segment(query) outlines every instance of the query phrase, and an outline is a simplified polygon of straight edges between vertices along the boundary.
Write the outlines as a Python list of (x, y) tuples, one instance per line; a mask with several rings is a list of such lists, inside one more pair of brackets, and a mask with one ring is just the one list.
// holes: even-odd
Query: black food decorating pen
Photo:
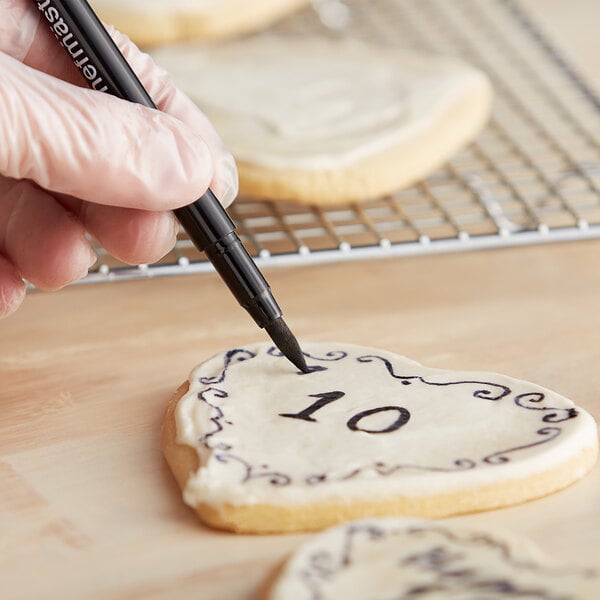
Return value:
[[(243, 308), (247, 310), (261, 328), (265, 329), (278, 348), (296, 367), (305, 372), (307, 368), (300, 346), (282, 318), (282, 312), (274, 298), (266, 281), (235, 232), (235, 225), (209, 188), (199, 199), (190, 205), (174, 210), (175, 215), (197, 248), (205, 253), (219, 274)], [(157, 109), (151, 98), (86, 0), (34, 0), (34, 3), (47, 21), (53, 34), (68, 53), (90, 87), (96, 90), (106, 92), (123, 99)]]

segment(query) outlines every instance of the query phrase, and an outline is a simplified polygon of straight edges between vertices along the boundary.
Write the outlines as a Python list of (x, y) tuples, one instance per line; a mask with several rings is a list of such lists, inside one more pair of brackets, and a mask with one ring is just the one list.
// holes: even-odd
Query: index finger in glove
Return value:
[(0, 172), (8, 177), (31, 179), (46, 189), (102, 204), (152, 210), (172, 209), (192, 202), (206, 190), (212, 178), (212, 157), (205, 141), (189, 127), (170, 115), (70, 84), (30, 68), (0, 53), (0, 71), (2, 79), (0, 95)]
[[(140, 51), (126, 36), (109, 26), (108, 31), (159, 109), (182, 121), (203, 138), (207, 145), (213, 164), (213, 175), (210, 185), (224, 205), (228, 206), (236, 197), (238, 190), (237, 170), (234, 159), (224, 146), (220, 138), (207, 118), (190, 99), (177, 88), (164, 70), (155, 64), (150, 56)], [(60, 48), (51, 32), (32, 2), (25, 0), (7, 0), (5, 9), (0, 5), (0, 49), (36, 69), (77, 85), (83, 85), (83, 79), (65, 51)]]

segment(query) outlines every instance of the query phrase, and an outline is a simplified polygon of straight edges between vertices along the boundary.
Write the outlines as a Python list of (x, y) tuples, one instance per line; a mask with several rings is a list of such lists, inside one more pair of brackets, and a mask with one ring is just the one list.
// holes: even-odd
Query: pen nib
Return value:
[(303, 373), (307, 373), (308, 369), (302, 351), (296, 339), (281, 316), (266, 325), (265, 329), (273, 341), (286, 358)]

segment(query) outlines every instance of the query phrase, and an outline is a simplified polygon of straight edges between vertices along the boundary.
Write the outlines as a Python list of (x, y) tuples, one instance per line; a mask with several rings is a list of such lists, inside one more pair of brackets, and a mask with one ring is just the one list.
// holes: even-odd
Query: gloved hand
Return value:
[(235, 163), (204, 114), (172, 84), (166, 73), (124, 36), (113, 29), (110, 33), (161, 111), (152, 110), (84, 87), (83, 78), (54, 38), (32, 0), (0, 0), (0, 317), (17, 310), (25, 294), (24, 278), (42, 289), (57, 289), (85, 275), (96, 258), (84, 234), (88, 232), (114, 256), (128, 263), (152, 263), (172, 249), (176, 238), (177, 224), (171, 209), (193, 202), (210, 186), (226, 207), (237, 196), (237, 175)]

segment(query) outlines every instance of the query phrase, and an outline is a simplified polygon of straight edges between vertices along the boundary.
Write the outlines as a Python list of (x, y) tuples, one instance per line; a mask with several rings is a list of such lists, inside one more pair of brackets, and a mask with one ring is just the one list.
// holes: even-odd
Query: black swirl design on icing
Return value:
[[(302, 351), (303, 357), (317, 361), (330, 362), (342, 360), (348, 356), (347, 352), (339, 350), (328, 351), (324, 356), (316, 356)], [(298, 375), (307, 375), (315, 372), (326, 371), (328, 367), (321, 365), (307, 365), (307, 371), (298, 371)], [(280, 350), (274, 346), (272, 346), (267, 350), (267, 354), (274, 357), (280, 358), (284, 356)]]
[(385, 535), (385, 530), (379, 526), (364, 523), (366, 524), (350, 524), (345, 531), (344, 541), (342, 545), (341, 554), (339, 562), (340, 566), (345, 567), (350, 566), (353, 562), (353, 557), (355, 541), (356, 536), (360, 535), (364, 536), (370, 541), (383, 539)]
[(316, 473), (308, 476), (304, 479), (305, 483), (310, 486), (316, 485), (325, 482), (327, 479), (327, 474), (323, 473)]
[(320, 552), (316, 552), (310, 556), (310, 567), (312, 571), (316, 573), (321, 577), (328, 577), (335, 573), (336, 565), (332, 562), (333, 556), (329, 551), (322, 551)]
[(473, 469), (477, 466), (476, 462), (470, 459), (458, 459), (452, 462), (452, 466), (444, 467), (434, 467), (414, 464), (402, 463), (398, 463), (388, 464), (382, 461), (377, 461), (354, 469), (345, 474), (331, 478), (325, 473), (315, 473), (305, 477), (304, 482), (308, 485), (312, 486), (317, 485), (326, 481), (344, 481), (352, 479), (366, 472), (372, 472), (383, 477), (388, 477), (401, 470), (406, 470), (436, 472), (455, 472)]
[(310, 589), (312, 600), (320, 600), (325, 597), (321, 588), (321, 584), (352, 564), (352, 557), (354, 549), (354, 536), (359, 533), (364, 534), (370, 539), (376, 540), (382, 538), (384, 532), (380, 527), (363, 524), (357, 525), (351, 524), (346, 531), (339, 556), (326, 549), (315, 551), (308, 556), (308, 564), (305, 569), (300, 570), (299, 575), (305, 585)]
[(223, 412), (221, 408), (215, 404), (211, 402), (212, 397), (221, 399), (228, 397), (228, 393), (218, 388), (208, 387), (198, 393), (198, 399), (205, 403), (211, 407), (211, 412), (214, 416), (209, 417), (215, 428), (207, 432), (199, 438), (199, 442), (205, 444), (207, 439), (220, 432), (223, 430), (223, 423), (231, 425), (230, 421), (226, 420)]
[(234, 349), (227, 351), (224, 357), (224, 364), (221, 372), (219, 376), (207, 377), (200, 377), (199, 380), (201, 384), (213, 384), (222, 383), (225, 379), (228, 369), (232, 364), (250, 359), (256, 357), (256, 354), (246, 349)]
[(266, 478), (272, 486), (287, 485), (292, 481), (288, 475), (271, 470), (268, 465), (253, 466), (247, 461), (231, 452), (232, 446), (228, 444), (220, 443), (211, 444), (210, 438), (223, 430), (225, 425), (233, 425), (232, 421), (227, 419), (221, 407), (210, 401), (216, 398), (221, 399), (229, 397), (225, 390), (213, 387), (209, 387), (200, 391), (197, 396), (199, 400), (208, 405), (211, 409), (210, 421), (215, 427), (199, 438), (199, 442), (207, 448), (218, 451), (214, 454), (217, 461), (225, 464), (230, 463), (237, 463), (243, 467), (244, 473), (242, 480), (244, 482), (254, 479)]
[[(374, 474), (380, 477), (390, 477), (402, 471), (418, 471), (448, 473), (467, 471), (480, 468), (484, 465), (494, 467), (510, 462), (513, 454), (550, 442), (562, 434), (562, 428), (556, 424), (578, 417), (578, 411), (574, 408), (563, 408), (544, 406), (545, 396), (542, 392), (527, 392), (516, 395), (513, 400), (515, 406), (528, 411), (541, 411), (541, 423), (550, 423), (554, 426), (539, 427), (535, 432), (535, 437), (532, 441), (494, 452), (483, 457), (465, 457), (454, 459), (450, 457), (447, 464), (429, 465), (406, 463), (401, 461), (388, 463), (378, 460), (339, 473), (316, 472), (295, 476), (265, 464), (256, 465), (244, 457), (237, 454), (234, 447), (218, 440), (218, 435), (228, 426), (234, 426), (233, 422), (227, 419), (224, 410), (216, 400), (228, 398), (227, 390), (209, 385), (198, 393), (198, 399), (211, 408), (210, 419), (213, 427), (197, 441), (215, 452), (215, 459), (221, 463), (242, 466), (242, 483), (260, 480), (276, 487), (298, 484), (313, 487), (330, 483), (347, 481), (365, 474)], [(475, 385), (477, 389), (472, 393), (473, 397), (485, 400), (498, 401), (510, 395), (513, 391), (508, 387), (498, 383), (474, 380), (464, 380), (445, 382), (430, 381), (419, 375), (401, 375), (395, 372), (391, 361), (375, 354), (356, 357), (357, 362), (363, 364), (379, 361), (383, 363), (390, 376), (406, 385), (417, 382), (430, 386)], [(223, 369), (219, 377), (200, 378), (200, 382), (208, 384), (224, 380), (228, 369), (232, 364), (255, 357), (255, 352), (239, 348), (225, 354)], [(340, 350), (327, 352), (324, 356), (304, 355), (314, 360), (330, 362), (343, 360), (348, 357), (348, 353)], [(269, 347), (267, 354), (277, 358), (283, 356), (276, 347)]]
[[(334, 361), (338, 361), (348, 356), (347, 352), (340, 350), (334, 350), (328, 352), (323, 356), (316, 356), (306, 352), (302, 352), (303, 356), (314, 360), (330, 362)], [(271, 356), (278, 357), (283, 357), (283, 353), (279, 349), (273, 346), (267, 350), (267, 354)]]
[[(491, 550), (496, 553), (501, 561), (516, 567), (554, 574), (567, 575), (577, 574), (587, 578), (599, 577), (600, 573), (593, 569), (572, 567), (566, 566), (561, 568), (556, 565), (548, 567), (533, 561), (514, 556), (510, 546), (505, 541), (497, 539), (483, 532), (473, 531), (455, 532), (440, 525), (422, 525), (416, 524), (404, 528), (388, 529), (389, 535), (396, 535), (404, 533), (417, 537), (422, 537), (433, 533), (442, 539), (469, 547), (473, 547)], [(357, 523), (349, 525), (360, 533), (363, 529), (371, 530), (374, 525), (367, 523)]]
[(524, 450), (543, 444), (547, 443), (561, 434), (562, 430), (558, 427), (545, 427), (536, 431), (536, 434), (544, 438), (530, 443), (499, 451), (489, 455), (483, 458), (483, 462), (493, 465), (506, 463), (510, 460), (506, 455), (517, 451)]
[[(511, 393), (511, 389), (504, 385), (490, 382), (466, 380), (462, 381), (443, 382), (427, 381), (424, 377), (417, 375), (400, 375), (395, 372), (391, 363), (388, 359), (375, 355), (365, 355), (355, 359), (360, 363), (369, 363), (378, 360), (382, 362), (390, 375), (394, 378), (399, 380), (404, 385), (410, 385), (414, 381), (418, 381), (427, 385), (436, 386), (467, 385), (480, 385), (486, 387), (482, 389), (478, 389), (474, 391), (473, 396), (477, 398), (496, 401), (505, 397)], [(495, 392), (486, 388), (494, 388)]]
[[(356, 564), (360, 565), (362, 554), (358, 551), (361, 546), (381, 543), (398, 538), (397, 546), (392, 551), (398, 554), (393, 563), (399, 572), (406, 573), (403, 578), (406, 582), (423, 580), (425, 574), (427, 583), (413, 584), (411, 588), (394, 590), (404, 598), (425, 598), (432, 594), (468, 592), (470, 597), (500, 598), (524, 598), (542, 600), (565, 600), (565, 596), (556, 594), (553, 589), (560, 578), (573, 576), (589, 579), (597, 578), (599, 574), (589, 569), (552, 566), (549, 567), (515, 556), (508, 544), (485, 533), (473, 532), (455, 532), (436, 525), (425, 526), (385, 527), (369, 521), (359, 523), (351, 523), (345, 527), (341, 541), (333, 549), (317, 548), (307, 556), (305, 566), (297, 572), (302, 585), (310, 591), (310, 597), (316, 600), (326, 598), (325, 586), (337, 575)], [(529, 581), (533, 574), (538, 576), (538, 582), (525, 584), (507, 575), (496, 577), (490, 575), (488, 569), (481, 570), (469, 560), (469, 551), (479, 554), (483, 551), (491, 552), (493, 562), (515, 568), (517, 576), (525, 573)], [(411, 554), (404, 554), (405, 537), (423, 539), (431, 538), (424, 548)]]
[(304, 482), (308, 485), (312, 486), (317, 485), (326, 481), (347, 481), (367, 472), (372, 472), (383, 477), (388, 477), (401, 470), (414, 471), (441, 472), (455, 472), (473, 469), (477, 466), (476, 462), (470, 459), (458, 459), (452, 462), (452, 466), (444, 467), (438, 467), (404, 463), (397, 463), (389, 464), (382, 461), (377, 461), (354, 469), (344, 474), (331, 478), (325, 473), (314, 473), (304, 478)]
[(517, 395), (514, 399), (516, 405), (529, 410), (552, 411), (542, 417), (542, 421), (552, 423), (556, 423), (568, 420), (577, 417), (578, 413), (577, 409), (573, 408), (559, 408), (544, 406), (540, 406), (539, 403), (543, 402), (545, 398), (545, 394), (541, 392), (531, 392)]
[(252, 465), (240, 457), (230, 453), (215, 454), (215, 459), (222, 463), (227, 463), (234, 462), (242, 466), (245, 472), (242, 482), (246, 482), (255, 479), (266, 478), (272, 486), (281, 486), (288, 485), (292, 482), (290, 476), (270, 469), (269, 465), (264, 464), (257, 467)]
[(324, 550), (312, 553), (309, 557), (309, 563), (305, 569), (301, 570), (299, 574), (305, 586), (309, 588), (311, 600), (322, 600), (323, 596), (320, 589), (322, 580), (326, 580), (335, 575), (339, 568), (336, 562), (336, 558), (330, 551)]
[(445, 467), (425, 466), (412, 464), (398, 463), (389, 465), (384, 462), (380, 461), (375, 462), (360, 469), (356, 469), (344, 477), (345, 480), (350, 479), (368, 470), (372, 471), (379, 475), (386, 477), (392, 475), (398, 471), (403, 470), (412, 470), (436, 472), (450, 472), (470, 470), (476, 467), (476, 462), (470, 459), (458, 459), (451, 462), (453, 466)]

